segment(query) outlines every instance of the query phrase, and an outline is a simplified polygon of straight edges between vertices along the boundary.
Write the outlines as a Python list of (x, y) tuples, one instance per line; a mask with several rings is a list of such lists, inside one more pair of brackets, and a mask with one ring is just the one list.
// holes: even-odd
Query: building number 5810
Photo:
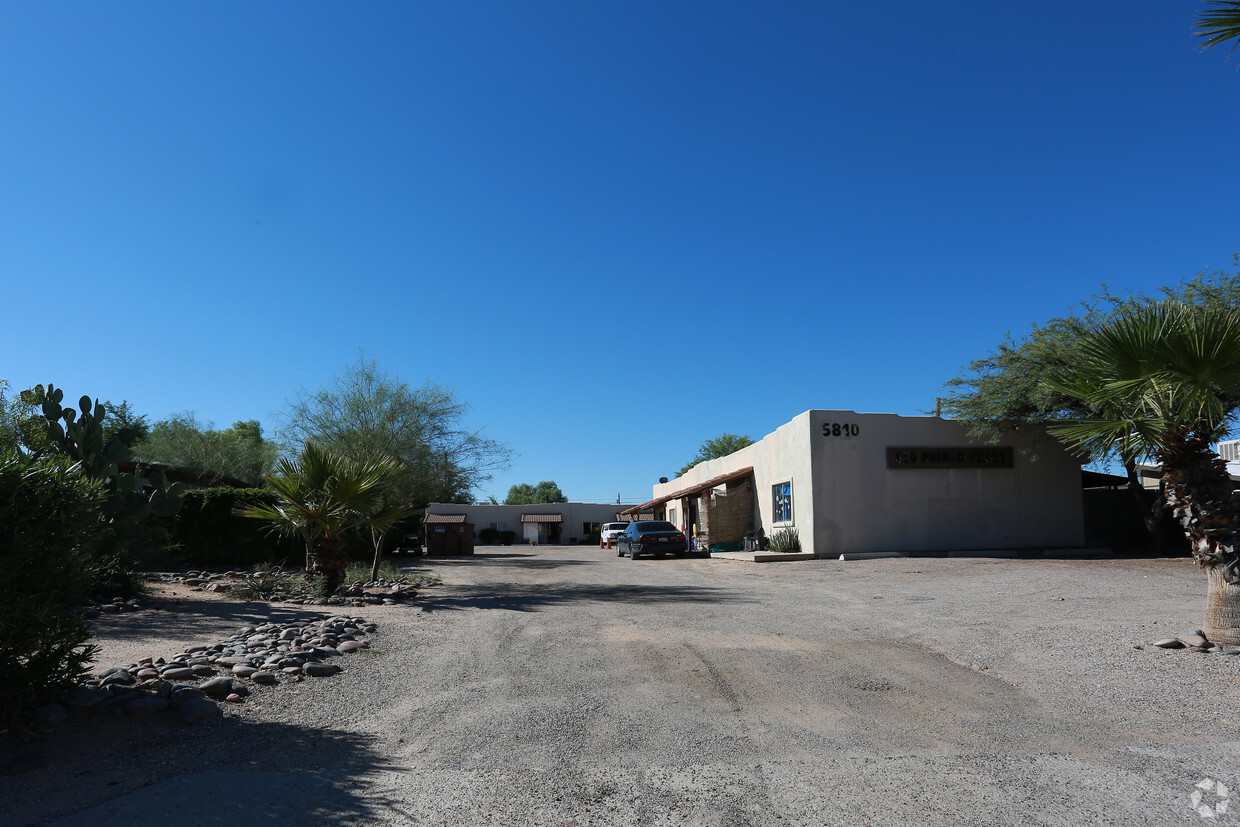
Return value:
[(822, 426), (822, 435), (826, 437), (855, 437), (859, 435), (859, 426), (854, 423), (830, 423), (824, 422)]

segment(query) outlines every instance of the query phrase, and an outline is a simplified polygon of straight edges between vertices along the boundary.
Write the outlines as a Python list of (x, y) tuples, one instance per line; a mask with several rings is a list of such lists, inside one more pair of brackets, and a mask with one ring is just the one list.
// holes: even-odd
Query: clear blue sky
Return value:
[(512, 467), (477, 492), (502, 497), (511, 483), (555, 479), (572, 500), (642, 501), (708, 438), (726, 431), (761, 437), (808, 408), (909, 413), (931, 411), (942, 386), (967, 363), (1108, 285), (1146, 291), (1228, 263), (1240, 246), (1240, 72), (1222, 49), (1195, 51), (1196, 0), (988, 2), (628, 2), (6, 3), (0, 6), (0, 263), (3, 282), (0, 373), (15, 389), (50, 381), (77, 395), (127, 401), (154, 420), (186, 409), (222, 428), (246, 418), (271, 426), (285, 399), (327, 382), (362, 352), (405, 380), (445, 382), (472, 406), (470, 421), (519, 453)]

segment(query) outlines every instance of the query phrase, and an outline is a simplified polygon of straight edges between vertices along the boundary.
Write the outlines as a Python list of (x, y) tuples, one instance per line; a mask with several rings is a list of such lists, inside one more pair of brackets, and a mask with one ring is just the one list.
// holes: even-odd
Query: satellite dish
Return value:
[(661, 477), (660, 476), (659, 481), (660, 484), (664, 484), (668, 482), (668, 478), (666, 477)]

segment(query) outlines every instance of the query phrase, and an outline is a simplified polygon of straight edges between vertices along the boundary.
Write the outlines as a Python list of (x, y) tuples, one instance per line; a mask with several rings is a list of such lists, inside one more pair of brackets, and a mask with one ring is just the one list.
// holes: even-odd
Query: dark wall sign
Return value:
[(966, 447), (962, 448), (944, 447), (887, 447), (887, 468), (892, 469), (1010, 468), (1014, 468), (1014, 455), (1012, 447)]

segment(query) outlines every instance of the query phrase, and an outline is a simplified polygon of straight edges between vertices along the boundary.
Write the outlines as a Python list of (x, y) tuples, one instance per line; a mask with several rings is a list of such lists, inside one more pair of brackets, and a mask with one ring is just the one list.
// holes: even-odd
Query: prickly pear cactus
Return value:
[(40, 385), (30, 391), (31, 397), (40, 401), (48, 439), (54, 448), (78, 462), (87, 476), (105, 481), (109, 490), (103, 509), (103, 518), (128, 540), (137, 541), (149, 517), (168, 517), (176, 514), (181, 506), (184, 490), (182, 483), (169, 484), (161, 471), (149, 472), (145, 486), (132, 473), (121, 473), (118, 464), (128, 458), (135, 431), (123, 427), (112, 440), (105, 440), (103, 422), (107, 414), (106, 406), (88, 396), (79, 398), (77, 409), (63, 407), (64, 391), (49, 383), (45, 391)]
[(80, 463), (88, 476), (99, 479), (115, 477), (117, 463), (128, 457), (129, 445), (120, 439), (105, 443), (103, 424), (107, 408), (96, 399), (93, 403), (89, 396), (82, 396), (78, 404), (80, 414), (72, 408), (62, 407), (63, 391), (49, 383), (41, 405), (49, 439), (54, 446)]

